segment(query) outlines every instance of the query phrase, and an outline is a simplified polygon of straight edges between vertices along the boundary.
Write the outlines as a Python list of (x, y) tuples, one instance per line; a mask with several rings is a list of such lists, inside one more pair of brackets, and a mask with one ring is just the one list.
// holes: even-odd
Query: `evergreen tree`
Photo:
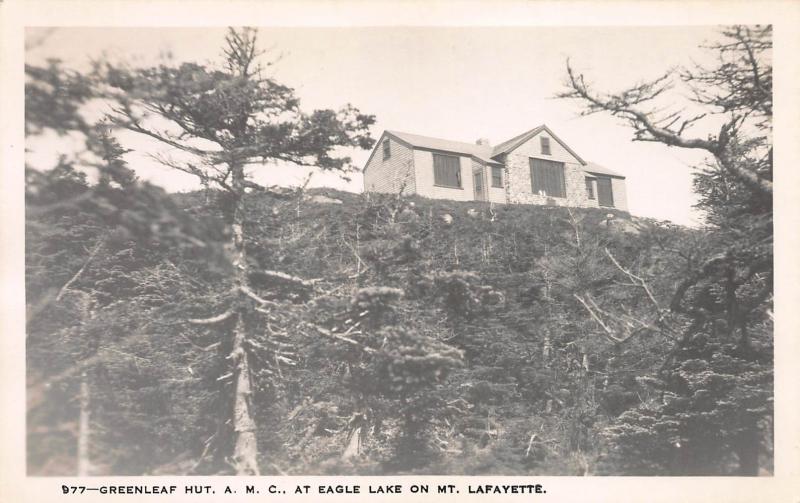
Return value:
[[(245, 188), (258, 187), (246, 177), (248, 168), (270, 162), (284, 162), (343, 172), (351, 168), (349, 158), (337, 156), (335, 150), (340, 147), (369, 148), (373, 143), (367, 129), (375, 120), (349, 106), (339, 111), (317, 110), (309, 114), (301, 112), (293, 90), (264, 75), (255, 29), (229, 30), (225, 41), (223, 64), (218, 69), (192, 63), (135, 70), (107, 67), (107, 78), (110, 85), (120, 91), (114, 97), (120, 103), (112, 119), (116, 125), (153, 138), (197, 159), (190, 164), (163, 158), (164, 165), (195, 175), (202, 183), (216, 185), (224, 192), (231, 235), (229, 258), (232, 269), (232, 295), (225, 312), (208, 318), (192, 320), (195, 324), (216, 325), (232, 320), (229, 360), (232, 380), (225, 392), (229, 398), (215, 440), (217, 459), (231, 457), (236, 474), (258, 474), (256, 424), (252, 401), (252, 372), (254, 353), (249, 347), (252, 336), (244, 314), (253, 307), (263, 308), (269, 303), (252, 291), (250, 284), (251, 267), (245, 247), (246, 223)], [(153, 117), (169, 122), (172, 129), (160, 129)]]
[[(126, 152), (110, 134), (107, 124), (94, 126), (84, 117), (83, 108), (89, 101), (103, 95), (92, 76), (68, 70), (58, 60), (49, 60), (46, 66), (26, 65), (26, 134), (33, 137), (47, 132), (82, 137), (83, 145), (75, 149), (72, 156), (63, 155), (51, 170), (26, 166), (26, 283), (27, 319), (28, 473), (70, 475), (102, 472), (102, 464), (121, 452), (114, 442), (106, 443), (103, 433), (107, 424), (99, 411), (117, 405), (121, 389), (107, 389), (110, 380), (102, 377), (103, 367), (123, 367), (132, 360), (130, 347), (141, 342), (142, 334), (130, 335), (148, 316), (135, 308), (141, 272), (153, 265), (154, 257), (166, 249), (177, 255), (191, 253), (213, 260), (213, 233), (203, 218), (192, 217), (179, 209), (163, 190), (138, 181), (122, 157)], [(123, 461), (119, 471), (129, 473), (130, 466)], [(138, 312), (141, 316), (139, 324), (131, 320)], [(132, 446), (138, 440), (126, 439)]]
[[(734, 26), (721, 30), (721, 41), (707, 47), (719, 58), (715, 66), (690, 68), (677, 72), (677, 79), (692, 92), (692, 101), (705, 111), (693, 117), (682, 116), (682, 110), (666, 111), (659, 102), (675, 85), (676, 75), (672, 72), (614, 95), (597, 92), (567, 63), (567, 89), (559, 97), (580, 100), (585, 106), (583, 114), (605, 112), (625, 120), (634, 129), (634, 140), (655, 142), (680, 148), (699, 149), (709, 153), (710, 160), (695, 178), (694, 186), (700, 197), (699, 208), (704, 210), (708, 227), (704, 245), (693, 253), (679, 255), (689, 272), (676, 284), (668, 307), (686, 321), (677, 328), (682, 333), (652, 384), (662, 392), (663, 400), (621, 417), (620, 424), (610, 430), (612, 441), (621, 449), (620, 458), (643, 460), (647, 467), (670, 473), (725, 473), (729, 456), (736, 461), (740, 475), (757, 475), (761, 446), (770, 446), (772, 338), (770, 313), (772, 300), (773, 264), (772, 191), (772, 98), (772, 26)], [(706, 138), (690, 135), (690, 129), (709, 115), (723, 118), (717, 133)]]

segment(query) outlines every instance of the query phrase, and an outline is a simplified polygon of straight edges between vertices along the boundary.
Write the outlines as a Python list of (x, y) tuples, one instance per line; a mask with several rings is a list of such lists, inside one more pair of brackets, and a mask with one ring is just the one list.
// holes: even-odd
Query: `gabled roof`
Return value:
[(585, 173), (596, 175), (605, 175), (614, 177), (625, 178), (625, 176), (617, 172), (599, 165), (592, 162), (589, 162), (582, 168)]
[(509, 152), (543, 130), (545, 126), (541, 125), (534, 128), (497, 145), (493, 149), (493, 155), (501, 155)]
[[(509, 153), (544, 130), (583, 165), (583, 171), (589, 175), (602, 175), (625, 178), (622, 174), (591, 162), (586, 162), (552, 132), (546, 125), (543, 124), (493, 147), (471, 143), (455, 141), (390, 130), (385, 130), (384, 135), (390, 136), (412, 148), (420, 148), (470, 156), (485, 164), (498, 163), (495, 157)], [(373, 155), (377, 148), (376, 144)]]
[[(542, 131), (547, 131), (551, 137), (583, 164), (582, 171), (589, 176), (602, 175), (626, 179), (624, 175), (605, 167), (591, 162), (587, 162), (582, 159), (555, 135), (547, 126), (543, 124), (493, 147), (489, 146), (425, 136), (396, 131), (386, 130), (381, 137), (389, 136), (411, 148), (420, 148), (470, 156), (485, 164), (500, 164), (494, 157), (509, 153)], [(376, 142), (367, 164), (367, 166), (377, 150), (380, 142)]]
[(494, 147), (492, 154), (493, 157), (509, 153), (541, 132), (545, 131), (565, 149), (577, 159), (581, 164), (586, 165), (587, 163), (575, 152), (551, 131), (546, 125), (543, 124), (502, 143)]
[(485, 163), (496, 163), (497, 161), (492, 160), (492, 147), (488, 146), (424, 136), (396, 131), (386, 130), (387, 133), (404, 142), (413, 147), (470, 155)]

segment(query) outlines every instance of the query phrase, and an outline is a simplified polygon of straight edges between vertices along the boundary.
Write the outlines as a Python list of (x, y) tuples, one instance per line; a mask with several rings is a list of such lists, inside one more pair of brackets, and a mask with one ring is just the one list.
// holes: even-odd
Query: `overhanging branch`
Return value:
[(657, 142), (682, 148), (705, 150), (714, 156), (720, 166), (745, 184), (763, 193), (772, 194), (773, 186), (771, 181), (761, 177), (755, 172), (741, 165), (730, 158), (727, 152), (734, 133), (740, 125), (743, 118), (742, 114), (733, 114), (728, 122), (722, 125), (716, 138), (691, 138), (683, 136), (683, 132), (706, 115), (702, 114), (682, 121), (681, 125), (677, 130), (669, 128), (678, 122), (672, 115), (668, 116), (671, 120), (666, 127), (658, 126), (665, 121), (655, 118), (653, 113), (642, 110), (639, 106), (655, 98), (669, 88), (669, 84), (663, 82), (669, 73), (654, 81), (641, 84), (616, 95), (606, 96), (593, 92), (581, 74), (577, 76), (567, 60), (568, 91), (556, 95), (561, 98), (580, 99), (588, 104), (584, 115), (605, 111), (629, 121), (635, 132), (634, 140)]

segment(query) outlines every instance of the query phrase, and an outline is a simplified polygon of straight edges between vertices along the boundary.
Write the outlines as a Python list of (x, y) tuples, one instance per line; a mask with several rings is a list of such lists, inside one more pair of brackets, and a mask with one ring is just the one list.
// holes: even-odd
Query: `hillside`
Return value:
[[(691, 257), (705, 249), (703, 232), (607, 211), (528, 206), (501, 206), (315, 190), (249, 194), (247, 199), (246, 246), (256, 310), (245, 322), (259, 337), (247, 347), (256, 358), (251, 396), (258, 422), (259, 464), (265, 474), (656, 474), (692, 470), (674, 439), (686, 434), (665, 409), (664, 369), (675, 364), (677, 333), (687, 323), (666, 309)], [(30, 217), (28, 251), (28, 303), (58, 289), (84, 264), (68, 295), (29, 322), (29, 396), (41, 398), (28, 413), (30, 474), (71, 474), (74, 469), (79, 374), (88, 372), (91, 389), (92, 465), (97, 474), (227, 473), (225, 462), (205, 456), (221, 435), (215, 421), (230, 379), (222, 364), (231, 347), (220, 325), (191, 324), (187, 320), (210, 317), (225, 307), (224, 287), (232, 275), (225, 254), (227, 203), (220, 194), (195, 193), (172, 196), (184, 216), (169, 224), (199, 229), (208, 243), (200, 247), (137, 236), (131, 210), (103, 220), (76, 210)], [(722, 459), (713, 473), (728, 473), (733, 461)], [(100, 252), (86, 259), (91, 241), (104, 242)], [(86, 294), (95, 300), (86, 315)], [(764, 373), (743, 379), (772, 379)]]
[[(614, 312), (624, 300), (629, 311), (650, 314), (639, 289), (614, 284), (622, 275), (603, 254), (606, 246), (622, 261), (660, 281), (659, 288), (671, 287), (663, 271), (666, 252), (659, 249), (659, 240), (688, 240), (691, 233), (646, 222), (633, 224), (627, 215), (604, 211), (522, 206), (491, 207), (487, 205), (382, 196), (365, 197), (327, 192), (345, 204), (302, 204), (299, 218), (294, 202), (277, 202), (277, 216), (269, 200), (258, 213), (272, 217), (258, 220), (253, 254), (264, 268), (286, 270), (305, 278), (325, 278), (321, 290), (335, 292), (329, 300), (346, 305), (359, 291), (376, 286), (397, 288), (404, 293), (393, 304), (393, 325), (463, 351), (460, 365), (451, 366), (447, 379), (419, 391), (412, 387), (408, 404), (378, 401), (375, 422), (384, 425), (364, 439), (365, 460), (348, 468), (338, 459), (348, 433), (347, 423), (335, 422), (334, 434), (305, 438), (319, 419), (310, 416), (301, 436), (290, 442), (296, 449), (318, 451), (319, 471), (380, 473), (398, 468), (433, 473), (482, 474), (541, 473), (558, 474), (615, 469), (596, 465), (603, 450), (597, 433), (626, 407), (637, 405), (630, 399), (637, 390), (635, 378), (650, 371), (665, 343), (644, 332), (623, 346), (610, 343), (573, 295), (591, 292), (603, 307)], [(392, 459), (397, 417), (404, 407), (412, 409), (429, 431), (424, 435), (425, 444), (400, 460)], [(328, 403), (338, 405), (330, 414), (343, 419), (358, 412), (352, 396), (320, 386), (315, 392)], [(363, 385), (355, 382), (349, 385), (358, 395)], [(616, 368), (608, 367), (609, 358), (617, 358)], [(296, 401), (286, 405), (295, 412)], [(346, 376), (351, 369), (337, 369)]]

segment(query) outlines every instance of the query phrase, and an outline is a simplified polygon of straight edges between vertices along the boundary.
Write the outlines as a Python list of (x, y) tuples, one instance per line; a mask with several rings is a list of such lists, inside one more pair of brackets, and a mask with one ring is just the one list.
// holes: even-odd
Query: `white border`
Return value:
[[(800, 362), (800, 325), (797, 314), (799, 274), (800, 218), (797, 199), (800, 194), (800, 104), (798, 55), (800, 51), (800, 2), (691, 1), (525, 2), (418, 2), (358, 2), (348, 1), (262, 2), (60, 1), (10, 1), (0, 4), (0, 121), (2, 144), (0, 188), (0, 271), (2, 303), (0, 307), (0, 489), (0, 501), (16, 502), (83, 501), (107, 501), (115, 499), (97, 494), (61, 497), (60, 485), (77, 479), (25, 477), (24, 245), (23, 198), (24, 135), (23, 32), (25, 26), (212, 26), (243, 25), (274, 26), (507, 26), (544, 25), (556, 26), (611, 25), (616, 26), (699, 25), (772, 23), (775, 27), (775, 123), (776, 323), (775, 351), (776, 357), (776, 471), (774, 477), (754, 478), (489, 477), (454, 477), (326, 478), (326, 483), (455, 483), (459, 485), (490, 483), (542, 483), (549, 492), (544, 495), (491, 496), (458, 494), (457, 501), (529, 501), (534, 498), (549, 501), (601, 502), (752, 501), (800, 502), (800, 390), (797, 367)], [(448, 496), (329, 496), (289, 497), (236, 495), (223, 497), (217, 496), (157, 497), (158, 501), (444, 501)], [(242, 478), (202, 477), (113, 478), (91, 478), (92, 483), (212, 484), (220, 492), (226, 484), (242, 488), (248, 481)], [(297, 484), (321, 482), (317, 477), (265, 478), (250, 482), (263, 487), (274, 481), (289, 491)], [(125, 501), (148, 501), (156, 498), (119, 497)]]

